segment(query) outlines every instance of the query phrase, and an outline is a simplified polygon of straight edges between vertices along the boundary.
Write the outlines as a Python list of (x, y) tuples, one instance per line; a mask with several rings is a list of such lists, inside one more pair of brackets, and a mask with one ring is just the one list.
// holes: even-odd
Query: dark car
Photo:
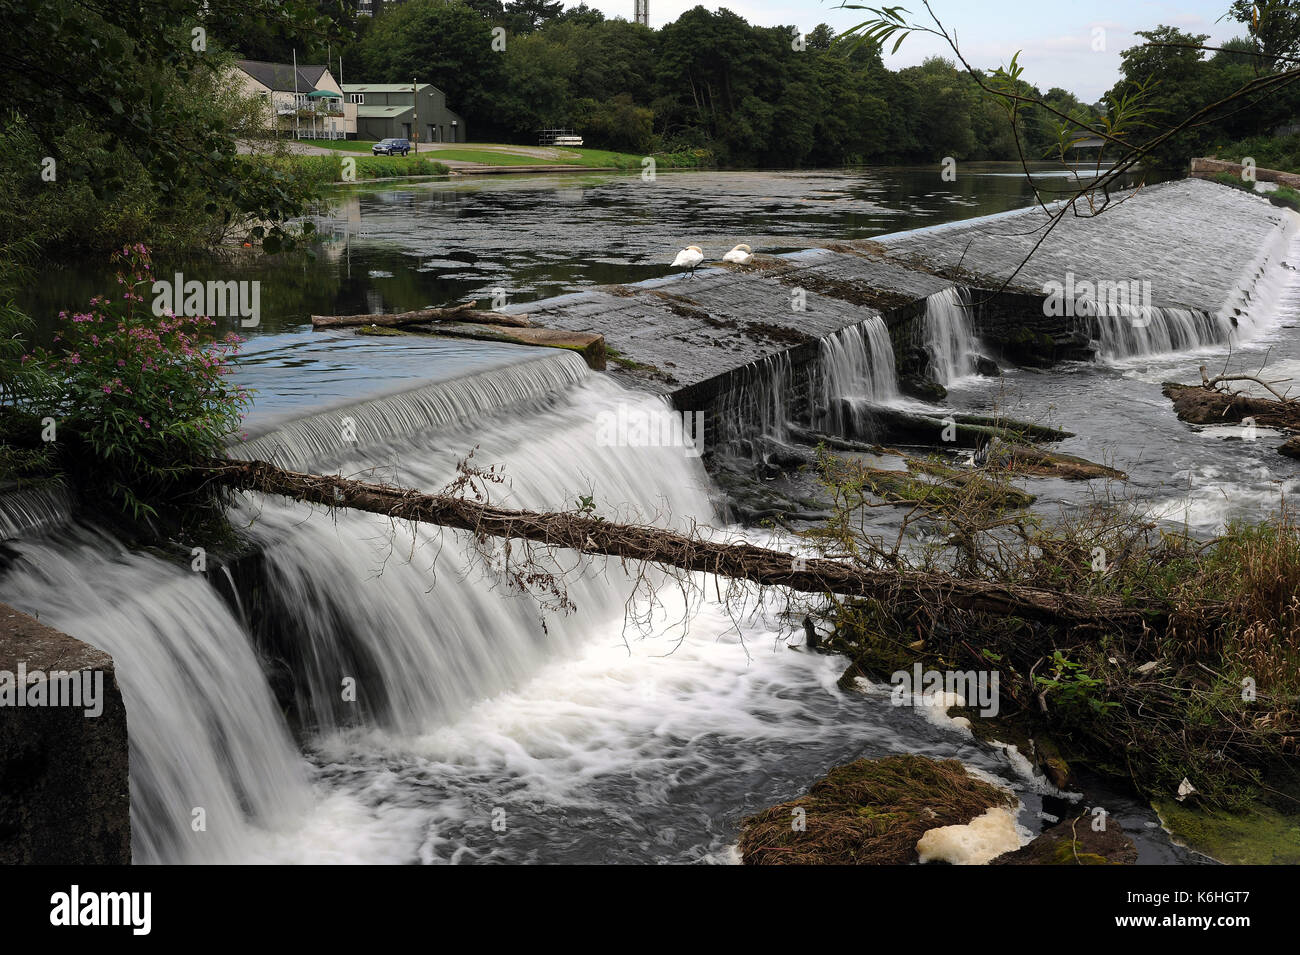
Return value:
[(373, 155), (400, 155), (405, 156), (409, 153), (411, 145), (409, 140), (402, 138), (386, 138), (374, 144), (371, 151)]

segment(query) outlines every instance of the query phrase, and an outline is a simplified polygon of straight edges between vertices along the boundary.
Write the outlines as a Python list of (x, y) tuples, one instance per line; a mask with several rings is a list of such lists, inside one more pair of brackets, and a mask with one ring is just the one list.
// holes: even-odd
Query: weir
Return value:
[[(558, 834), (578, 818), (608, 839), (610, 859), (680, 827), (690, 779), (706, 778), (751, 740), (763, 743), (745, 759), (766, 760), (762, 784), (736, 793), (736, 800), (778, 795), (863, 744), (834, 731), (852, 719), (884, 750), (935, 748), (933, 729), (810, 693), (833, 684), (840, 668), (816, 655), (782, 654), (753, 668), (738, 640), (776, 641), (772, 619), (734, 620), (718, 602), (693, 603), (668, 586), (658, 605), (629, 604), (629, 593), (666, 582), (657, 571), (637, 586), (617, 564), (587, 563), (548, 615), (510, 582), (576, 566), (574, 553), (545, 554), (537, 567), (507, 563), (505, 551), (489, 540), (481, 549), (436, 528), (397, 528), (374, 514), (317, 514), (306, 506), (246, 493), (231, 511), (252, 551), (200, 573), (84, 528), (18, 523), (12, 506), (0, 580), (6, 600), (113, 656), (130, 727), (132, 846), (139, 862), (524, 859), (565, 842)], [(456, 478), (460, 459), (504, 467), (505, 481), (483, 485), (492, 502), (545, 511), (585, 502), (610, 519), (678, 527), (715, 522), (715, 489), (702, 462), (682, 449), (597, 440), (601, 416), (638, 415), (680, 429), (672, 410), (708, 410), (707, 436), (761, 458), (768, 441), (786, 442), (794, 424), (857, 434), (872, 406), (902, 402), (898, 383), (922, 351), (939, 385), (970, 375), (978, 355), (1122, 358), (1224, 342), (1252, 318), (1240, 305), (1275, 280), (1291, 221), (1241, 192), (1199, 183), (1146, 190), (1122, 207), (1129, 219), (1209, 203), (1215, 235), (1230, 221), (1248, 247), (1213, 256), (1215, 275), (1176, 300), (1158, 297), (1147, 325), (1076, 315), (1066, 323), (1047, 316), (1032, 277), (994, 295), (1006, 249), (964, 261), (961, 281), (941, 273), (978, 230), (1015, 230), (1004, 220), (967, 224), (923, 238), (848, 244), (776, 258), (748, 271), (706, 270), (697, 276), (583, 293), (525, 307), (538, 324), (601, 333), (625, 365), (612, 375), (595, 374), (572, 352), (516, 350), (452, 377), (428, 381), (414, 364), (396, 387), (365, 385), (313, 405), (299, 393), (263, 394), (248, 439), (230, 453), (348, 475), (375, 471), (410, 487), (435, 492)], [(486, 821), (504, 803), (524, 834), (538, 830), (528, 849), (503, 848)], [(1181, 239), (1144, 224), (1131, 240), (1153, 250), (1150, 269), (1166, 268)], [(1088, 247), (1099, 274), (1122, 274), (1129, 239)], [(660, 684), (670, 685), (675, 708), (668, 715), (650, 705)], [(398, 355), (413, 341), (396, 337), (365, 346)], [(564, 823), (544, 820), (537, 804), (563, 807)], [(628, 819), (627, 800), (637, 800), (645, 818)], [(687, 611), (696, 611), (692, 642), (685, 643)], [(730, 837), (724, 829), (709, 843), (720, 854)]]
[[(1108, 210), (1098, 217), (1067, 215), (1023, 268), (1021, 263), (1041, 237), (1048, 215), (1038, 207), (911, 232), (759, 259), (750, 267), (707, 268), (693, 275), (588, 291), (510, 309), (527, 312), (539, 325), (603, 334), (612, 357), (611, 374), (635, 387), (670, 396), (678, 409), (707, 412), (723, 439), (730, 440), (722, 409), (731, 414), (752, 395), (746, 421), (771, 421), (775, 396), (786, 405), (785, 418), (810, 422), (825, 401), (822, 382), (879, 402), (895, 398), (898, 377), (925, 378), (943, 388), (1000, 360), (1044, 367), (1062, 360), (1118, 360), (1222, 346), (1255, 330), (1241, 327), (1257, 282), (1275, 281), (1298, 217), (1239, 190), (1189, 179), (1114, 195)], [(874, 322), (882, 322), (893, 342), (893, 356), (882, 355), (879, 342), (851, 349), (863, 367), (846, 375), (827, 366), (846, 359), (834, 350)], [(1093, 299), (1051, 304), (1052, 288), (1143, 288), (1143, 301), (1114, 305)], [(895, 365), (892, 384), (882, 369), (889, 360)]]

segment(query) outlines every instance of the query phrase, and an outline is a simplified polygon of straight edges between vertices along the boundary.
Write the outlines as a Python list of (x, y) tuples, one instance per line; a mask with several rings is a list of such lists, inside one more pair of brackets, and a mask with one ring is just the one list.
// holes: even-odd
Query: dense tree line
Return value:
[[(1003, 106), (951, 60), (935, 57), (918, 66), (892, 71), (883, 65), (879, 48), (838, 39), (824, 23), (804, 36), (791, 26), (755, 26), (729, 10), (697, 7), (655, 31), (581, 5), (566, 8), (557, 0), (406, 0), (346, 23), (348, 37), (334, 51), (347, 56), (350, 74), (374, 81), (405, 81), (415, 76), (445, 88), (453, 107), (470, 118), (476, 139), (531, 142), (540, 128), (567, 126), (580, 130), (591, 144), (635, 153), (707, 147), (724, 164), (792, 167), (857, 163), (1041, 159), (1062, 139), (1060, 120), (1035, 107), (1021, 111), (1014, 129)], [(1150, 43), (1190, 43), (1189, 48), (1137, 46), (1123, 54), (1123, 77), (1111, 97), (1142, 89), (1151, 130), (1237, 88), (1254, 73), (1285, 68), (1300, 35), (1300, 19), (1291, 0), (1274, 0), (1261, 19), (1249, 3), (1234, 11), (1250, 33), (1218, 53), (1191, 49), (1206, 39), (1163, 26), (1140, 35)], [(1259, 133), (1296, 115), (1295, 97), (1281, 93), (1241, 111), (1229, 110), (1164, 146), (1153, 159), (1174, 166), (1194, 150)], [(1105, 114), (1111, 103), (1085, 104), (1064, 88), (1043, 91), (1023, 83), (1019, 91), (1075, 118), (1064, 133), (1067, 142)]]
[[(531, 142), (540, 128), (566, 126), (581, 130), (591, 144), (635, 153), (708, 147), (722, 164), (788, 166), (855, 163), (1017, 158), (1017, 145), (1000, 107), (951, 61), (937, 58), (899, 72), (884, 68), (878, 48), (837, 41), (831, 28), (822, 24), (805, 36), (791, 26), (755, 27), (733, 12), (696, 7), (656, 32), (621, 19), (610, 20), (583, 4), (566, 9), (543, 0), (408, 0), (362, 22), (346, 52), (350, 75), (380, 81), (429, 80), (447, 91), (451, 105), (471, 120), (476, 139)], [(1021, 118), (1022, 146), (1037, 159), (1053, 138), (1046, 115), (1030, 113)], [(1065, 90), (1053, 89), (1046, 97), (1062, 108), (1089, 117), (1090, 109)]]
[[(725, 9), (694, 8), (657, 31), (554, 0), (415, 0), (379, 5), (376, 17), (358, 16), (354, 0), (137, 0), (127, 8), (111, 0), (0, 0), (8, 83), (0, 123), (0, 262), (24, 250), (68, 257), (119, 247), (127, 236), (161, 248), (205, 248), (248, 218), (274, 224), (299, 213), (309, 197), (302, 184), (272, 165), (245, 161), (231, 136), (243, 108), (222, 79), (231, 55), (283, 61), (346, 63), (347, 79), (404, 82), (416, 77), (443, 87), (478, 139), (534, 142), (537, 128), (566, 125), (580, 130), (590, 145), (638, 153), (708, 149), (720, 164), (785, 167), (871, 163), (1038, 159), (1063, 137), (1057, 119), (1040, 106), (1022, 109), (1013, 128), (1002, 103), (950, 60), (935, 58), (908, 69), (888, 70), (876, 46), (839, 39), (825, 24), (801, 36), (790, 26), (758, 27)], [(1143, 132), (1154, 133), (1249, 82), (1295, 69), (1300, 51), (1300, 0), (1269, 0), (1232, 7), (1246, 35), (1217, 50), (1201, 50), (1206, 38), (1159, 25), (1123, 54), (1122, 77), (1105, 102), (1086, 105), (1064, 89), (1038, 90), (1017, 79), (1019, 92), (1073, 118), (1064, 141), (1111, 115), (1120, 99), (1141, 99)], [(1226, 159), (1268, 155), (1277, 165), (1300, 165), (1273, 148), (1272, 130), (1300, 118), (1300, 93), (1291, 85), (1227, 103), (1160, 146), (1149, 162), (1177, 169), (1193, 155), (1220, 151)], [(50, 50), (59, 50), (60, 68), (49, 66)]]
[[(1112, 101), (1127, 96), (1140, 96), (1147, 113), (1134, 139), (1147, 138), (1178, 123), (1209, 105), (1223, 104), (1159, 146), (1147, 159), (1147, 164), (1169, 169), (1183, 169), (1190, 157), (1219, 153), (1229, 144), (1257, 137), (1270, 137), (1277, 127), (1292, 124), (1300, 114), (1300, 84), (1279, 85), (1235, 100), (1233, 95), (1253, 80), (1276, 75), (1300, 64), (1288, 61), (1300, 46), (1300, 31), (1285, 29), (1273, 18), (1254, 21), (1245, 10), (1250, 36), (1232, 40), (1214, 50), (1198, 49), (1208, 44), (1209, 35), (1188, 33), (1167, 25), (1137, 33), (1145, 42), (1122, 53), (1122, 77), (1109, 94)], [(1290, 14), (1289, 24), (1300, 26), (1300, 9)], [(1300, 8), (1300, 4), (1280, 3), (1276, 6)], [(1227, 154), (1221, 158), (1243, 159)]]

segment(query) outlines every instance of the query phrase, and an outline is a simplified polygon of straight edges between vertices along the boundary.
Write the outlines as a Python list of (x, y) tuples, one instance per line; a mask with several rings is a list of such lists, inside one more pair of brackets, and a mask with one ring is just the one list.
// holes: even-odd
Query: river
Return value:
[[(798, 794), (836, 762), (900, 751), (959, 758), (1017, 790), (1026, 837), (1072, 800), (1104, 805), (1137, 841), (1142, 863), (1203, 862), (1167, 840), (1147, 806), (1099, 784), (1068, 799), (1025, 773), (1022, 762), (924, 710), (892, 707), (881, 688), (845, 693), (835, 687), (845, 661), (801, 650), (797, 622), (778, 606), (726, 603), (662, 580), (657, 604), (638, 599), (616, 564), (595, 563), (571, 584), (576, 613), (546, 613), (485, 575), (452, 538), (426, 528), (393, 541), (387, 521), (353, 513), (330, 519), (299, 506), (248, 495), (233, 514), (265, 550), (264, 593), (223, 600), (213, 583), (81, 527), (18, 543), (2, 588), (8, 601), (114, 654), (131, 721), (135, 853), (139, 862), (733, 862), (737, 825), (746, 814)], [(411, 486), (437, 490), (471, 449), (480, 464), (503, 464), (510, 481), (493, 498), (533, 507), (565, 507), (589, 493), (608, 517), (638, 516), (669, 526), (713, 520), (719, 492), (699, 461), (672, 448), (599, 448), (590, 437), (594, 418), (628, 404), (650, 417), (667, 413), (656, 398), (628, 393), (569, 354), (439, 341), (410, 348), (395, 368), (377, 341), (305, 333), (307, 314), (440, 305), (504, 288), (513, 302), (666, 274), (673, 251), (688, 242), (782, 252), (833, 238), (860, 238), (1016, 208), (1034, 200), (1013, 170), (986, 167), (944, 184), (936, 170), (660, 174), (657, 180), (587, 175), (367, 187), (350, 192), (323, 222), (333, 233), (312, 263), (258, 263), (265, 317), (240, 374), (262, 392), (248, 426), (257, 438), (310, 411), (317, 421), (281, 444), (295, 462), (353, 474), (374, 468)], [(950, 405), (1052, 421), (1077, 433), (1063, 448), (1129, 471), (1129, 492), (1207, 534), (1234, 517), (1264, 517), (1296, 483), (1292, 463), (1232, 428), (1196, 431), (1176, 421), (1158, 392), (1161, 380), (1193, 378), (1202, 355), (1130, 355), (1043, 372), (1010, 369), (1002, 379), (956, 378)], [(1257, 294), (1235, 360), (1267, 365), (1274, 378), (1300, 368), (1300, 286), (1281, 270)], [(1040, 509), (1070, 508), (1088, 497), (1087, 485), (1035, 481)], [(45, 284), (46, 305), (70, 296), (87, 277), (67, 275)], [(337, 440), (344, 417), (368, 440)], [(208, 808), (206, 832), (189, 826), (196, 806)], [(401, 388), (404, 397), (356, 403)]]

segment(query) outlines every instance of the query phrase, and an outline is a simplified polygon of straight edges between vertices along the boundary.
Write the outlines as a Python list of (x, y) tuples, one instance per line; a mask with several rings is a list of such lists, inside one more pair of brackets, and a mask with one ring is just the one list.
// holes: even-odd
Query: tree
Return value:
[(1256, 49), (1263, 57), (1265, 70), (1273, 70), (1279, 68), (1279, 60), (1296, 57), (1300, 52), (1300, 3), (1295, 0), (1233, 0), (1229, 15), (1235, 20), (1247, 25), (1250, 37), (1255, 41)]
[(467, 116), (477, 129), (498, 124), (497, 94), (501, 91), (504, 76), (503, 55), (492, 48), (492, 25), (465, 3), (440, 0), (410, 0), (377, 18), (357, 51), (367, 76), (372, 82), (410, 82), (413, 78), (433, 84), (446, 93), (449, 107)]
[(562, 0), (510, 0), (505, 6), (505, 12), (510, 22), (512, 33), (527, 34), (560, 17), (564, 9)]
[[(7, 117), (1, 140), (20, 126), (45, 145), (58, 165), (60, 183), (79, 182), (98, 199), (122, 205), (124, 192), (144, 187), (161, 209), (184, 206), (193, 196), (203, 196), (202, 213), (225, 218), (253, 217), (277, 223), (302, 211), (303, 198), (296, 185), (274, 170), (242, 163), (221, 111), (197, 108), (188, 91), (207, 83), (220, 85), (229, 60), (220, 54), (217, 39), (235, 21), (260, 29), (308, 38), (329, 36), (334, 25), (306, 0), (210, 0), (202, 7), (190, 0), (140, 0), (126, 5), (114, 0), (0, 0), (0, 21), (6, 33), (0, 60), (5, 65)], [(84, 131), (81, 141), (106, 142), (132, 162), (115, 161), (103, 169), (87, 169), (85, 156), (66, 136), (74, 128)], [(279, 228), (274, 226), (268, 247), (278, 246)]]

